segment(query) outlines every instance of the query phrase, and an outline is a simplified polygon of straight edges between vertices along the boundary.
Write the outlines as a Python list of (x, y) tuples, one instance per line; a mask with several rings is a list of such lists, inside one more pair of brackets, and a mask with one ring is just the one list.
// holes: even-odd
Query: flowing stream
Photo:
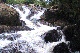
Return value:
[[(32, 29), (34, 29), (29, 31), (30, 30), (26, 31), (28, 30), (20, 31), (18, 31), (14, 33), (6, 33), (0, 34), (0, 35), (4, 35), (5, 37), (10, 36), (12, 36), (13, 40), (14, 41), (7, 40), (6, 38), (4, 39), (0, 39), (0, 48), (2, 48), (6, 46), (9, 48), (10, 48), (11, 47), (9, 46), (7, 46), (11, 44), (14, 46), (11, 46), (12, 47), (17, 47), (17, 50), (21, 51), (23, 53), (52, 53), (52, 49), (58, 44), (63, 42), (67, 43), (64, 37), (64, 35), (62, 31), (61, 30), (57, 30), (58, 27), (53, 27), (46, 25), (41, 24), (38, 20), (39, 20), (41, 15), (43, 15), (44, 11), (45, 10), (37, 11), (37, 13), (30, 17), (30, 19), (27, 18), (29, 14), (30, 16), (31, 12), (29, 8), (25, 6), (22, 6), (23, 11), (22, 11), (17, 7), (10, 6), (13, 7), (15, 9), (17, 9), (15, 10), (19, 13), (20, 17), (20, 21), (21, 20), (25, 22), (25, 26), (27, 26)], [(61, 32), (59, 33), (63, 36), (62, 37), (59, 41), (50, 43), (51, 42), (46, 43), (43, 38), (46, 36), (42, 34), (49, 32), (47, 31), (53, 30), (54, 29), (58, 31), (56, 32)], [(13, 36), (18, 35), (15, 37)]]

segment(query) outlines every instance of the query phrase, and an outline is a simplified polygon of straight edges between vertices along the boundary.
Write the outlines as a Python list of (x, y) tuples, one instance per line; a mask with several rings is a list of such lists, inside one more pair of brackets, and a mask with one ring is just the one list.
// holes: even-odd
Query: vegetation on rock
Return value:
[[(80, 48), (80, 33), (79, 32), (80, 32), (80, 6), (79, 5), (80, 5), (80, 0), (50, 0), (49, 4), (46, 3), (45, 1), (41, 0), (39, 2), (38, 0), (0, 0), (0, 2), (3, 1), (4, 3), (9, 3), (9, 4), (20, 4), (20, 3), (28, 3), (29, 4), (31, 3), (32, 4), (40, 5), (45, 7), (45, 6), (51, 7), (51, 8), (47, 9), (47, 11), (45, 11), (45, 21), (47, 21), (53, 24), (53, 25), (60, 25), (62, 28), (64, 33), (67, 41), (70, 41), (70, 46), (69, 47), (71, 48), (71, 50), (73, 53), (74, 51), (80, 51), (79, 47)], [(17, 26), (17, 25), (20, 25), (19, 14), (16, 12), (16, 10), (13, 9), (13, 8), (10, 8), (9, 6), (7, 6), (5, 4), (0, 4), (0, 25), (11, 25), (11, 26)], [(45, 37), (45, 41), (48, 42), (50, 40), (50, 42), (53, 42), (53, 41), (58, 41), (58, 40), (56, 40), (56, 38), (59, 38), (58, 35), (54, 29), (53, 31), (50, 31), (50, 33), (47, 33), (47, 36)], [(65, 51), (65, 49), (68, 49), (64, 43), (59, 44), (62, 46), (58, 48), (56, 46), (54, 50), (54, 52), (58, 52), (60, 50), (61, 53), (61, 50), (64, 50)], [(63, 49), (63, 48), (61, 48), (63, 46), (63, 47), (66, 47), (66, 48)], [(4, 30), (2, 30), (1, 26), (0, 26), (0, 28), (2, 31)], [(6, 1), (6, 2), (4, 2), (4, 1)], [(66, 28), (65, 26), (67, 26)], [(3, 29), (7, 27), (5, 27)], [(59, 46), (59, 45), (56, 45)], [(50, 36), (50, 35), (52, 35)], [(57, 50), (57, 49), (59, 49)], [(21, 27), (20, 27), (21, 28)], [(10, 29), (10, 28), (9, 28)], [(16, 29), (16, 28), (15, 28)], [(1, 32), (0, 32), (1, 33)], [(56, 35), (57, 35), (57, 36)], [(53, 36), (54, 36), (54, 37)], [(52, 37), (53, 37), (53, 38)], [(61, 49), (61, 50), (60, 50)], [(67, 53), (68, 53), (68, 52)]]
[[(80, 0), (58, 0), (58, 2), (56, 3), (55, 1), (57, 1), (57, 0), (55, 0), (51, 2), (50, 5), (53, 6), (53, 8), (49, 8), (49, 9), (47, 9), (47, 11), (45, 12), (45, 17), (46, 19), (45, 20), (53, 24), (53, 25), (60, 25), (62, 27), (66, 39), (66, 41), (70, 41), (70, 43), (69, 43), (69, 47), (71, 50), (74, 53), (75, 51), (80, 51), (79, 47), (80, 48)], [(62, 48), (59, 49), (59, 47), (56, 47), (57, 49), (54, 50), (54, 53), (56, 53), (56, 52), (58, 53), (59, 50), (61, 51), (60, 49)], [(58, 5), (57, 8), (55, 8), (55, 4), (57, 4)], [(54, 10), (58, 8), (58, 10)], [(68, 53), (70, 53), (68, 52)], [(64, 45), (63, 45), (64, 46)], [(63, 48), (63, 47), (62, 47)], [(64, 53), (64, 52), (63, 52)]]
[[(79, 3), (80, 1), (78, 0), (75, 1), (75, 0), (66, 0), (65, 2), (64, 0), (59, 1), (56, 3), (56, 1), (53, 1), (49, 4), (54, 7), (49, 9), (49, 8), (47, 12), (45, 12), (46, 14), (45, 15), (46, 15), (45, 17), (46, 17), (46, 19), (47, 21), (51, 21), (52, 24), (55, 24), (56, 22), (58, 23), (57, 26), (59, 23), (62, 23), (62, 25), (69, 25), (70, 24), (70, 25), (78, 24), (79, 25), (80, 24), (80, 6), (79, 5), (80, 3)], [(57, 7), (55, 7), (55, 4), (57, 5)], [(58, 10), (54, 10), (58, 8)], [(51, 10), (53, 10), (52, 12)], [(63, 23), (62, 22), (63, 22)]]

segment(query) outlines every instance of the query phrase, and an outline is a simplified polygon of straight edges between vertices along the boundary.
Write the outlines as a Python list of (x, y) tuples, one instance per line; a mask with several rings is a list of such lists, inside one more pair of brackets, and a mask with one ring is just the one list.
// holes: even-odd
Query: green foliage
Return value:
[(27, 2), (31, 4), (32, 4), (36, 1), (34, 0), (24, 0)]
[(17, 4), (26, 3), (31, 4), (40, 5), (44, 7), (46, 6), (46, 2), (42, 0), (38, 1), (39, 0), (7, 0), (6, 2), (10, 4)]
[(26, 1), (24, 0), (7, 0), (7, 3), (12, 4), (17, 4), (24, 3)]
[(35, 0), (35, 4), (34, 2), (35, 5), (40, 5), (41, 3), (41, 1), (39, 1)]
[(34, 4), (36, 5), (40, 5), (44, 7), (46, 7), (47, 3), (44, 1), (43, 0), (39, 1), (35, 0)]
[(42, 5), (44, 7), (46, 7), (47, 3), (46, 5), (46, 2), (42, 2), (41, 6)]

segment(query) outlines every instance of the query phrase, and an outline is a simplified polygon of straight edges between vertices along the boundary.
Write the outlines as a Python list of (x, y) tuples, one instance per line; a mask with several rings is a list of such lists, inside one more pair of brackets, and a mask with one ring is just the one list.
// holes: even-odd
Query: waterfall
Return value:
[[(5, 40), (7, 43), (7, 44), (2, 46), (3, 48), (3, 46), (7, 46), (9, 44), (13, 44), (12, 43), (14, 44), (12, 45), (17, 47), (19, 51), (21, 51), (25, 53), (53, 53), (51, 52), (54, 47), (60, 43), (65, 42), (66, 42), (65, 39), (63, 32), (60, 30), (58, 30), (56, 29), (59, 27), (51, 27), (47, 25), (44, 25), (38, 22), (39, 19), (42, 19), (40, 17), (44, 12), (44, 10), (38, 11), (38, 13), (33, 15), (34, 16), (30, 17), (30, 20), (28, 19), (27, 18), (28, 15), (31, 14), (30, 8), (29, 10), (28, 7), (24, 6), (22, 6), (23, 10), (22, 12), (18, 7), (14, 7), (15, 10), (16, 8), (16, 10), (19, 14), (21, 18), (19, 19), (25, 22), (27, 24), (24, 26), (27, 26), (32, 29), (35, 29), (30, 31), (23, 30), (25, 31), (18, 31), (15, 33), (13, 34), (17, 34), (22, 36), (18, 38), (15, 39), (17, 40), (12, 41), (8, 41), (7, 39), (7, 42), (5, 39), (4, 41), (0, 40), (1, 41), (3, 41), (0, 43), (5, 42)], [(47, 43), (42, 39), (46, 36), (42, 34), (49, 32), (47, 31), (54, 30), (52, 29), (56, 30), (58, 31), (56, 32), (60, 33), (61, 37), (62, 37), (59, 41), (50, 43), (50, 42)], [(21, 48), (21, 49), (18, 48), (22, 47)], [(1, 48), (1, 44), (0, 45)], [(11, 34), (12, 36), (12, 33)], [(18, 45), (15, 45), (16, 44)]]

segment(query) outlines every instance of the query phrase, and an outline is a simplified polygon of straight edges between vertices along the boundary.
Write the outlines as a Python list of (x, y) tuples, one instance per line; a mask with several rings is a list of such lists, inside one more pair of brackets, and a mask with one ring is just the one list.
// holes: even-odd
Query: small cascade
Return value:
[(3, 33), (1, 34), (0, 35), (0, 40), (1, 44), (0, 42), (0, 48), (2, 48), (6, 46), (15, 40), (16, 40), (21, 37), (21, 35), (16, 33)]
[[(65, 48), (66, 44), (65, 46), (66, 42), (65, 37), (64, 35), (60, 28), (61, 27), (56, 26), (58, 27), (53, 27), (46, 25), (40, 23), (39, 20), (40, 18), (41, 20), (40, 16), (44, 13), (44, 10), (38, 11), (36, 15), (35, 13), (34, 15), (30, 17), (30, 19), (27, 18), (29, 14), (30, 16), (31, 12), (29, 8), (28, 10), (28, 7), (24, 6), (22, 6), (23, 11), (22, 11), (17, 7), (12, 7), (15, 9), (17, 9), (15, 10), (19, 13), (20, 17), (20, 21), (21, 20), (25, 22), (25, 25), (23, 26), (27, 26), (32, 29), (34, 30), (26, 31), (28, 30), (20, 31), (15, 32), (17, 33), (12, 34), (14, 33), (10, 33), (10, 36), (7, 36), (4, 41), (1, 41), (4, 42), (6, 41), (7, 42), (9, 43), (5, 45), (2, 45), (5, 47), (1, 50), (0, 51), (1, 52), (5, 51), (4, 50), (4, 49), (8, 49), (3, 53), (10, 52), (12, 51), (12, 53), (16, 52), (17, 53), (17, 52), (20, 53), (18, 52), (23, 53), (51, 53), (55, 52), (53, 51), (56, 45), (57, 47), (58, 44), (63, 45), (64, 45)], [(51, 40), (47, 39), (49, 36), (50, 38), (50, 34), (52, 39)], [(46, 41), (45, 42), (45, 38), (47, 35)], [(50, 31), (53, 31), (49, 33), (46, 33)], [(14, 36), (14, 34), (18, 35), (16, 36)], [(13, 40), (11, 40), (12, 37)], [(6, 40), (7, 38), (7, 41)], [(61, 43), (63, 44), (60, 44)]]

